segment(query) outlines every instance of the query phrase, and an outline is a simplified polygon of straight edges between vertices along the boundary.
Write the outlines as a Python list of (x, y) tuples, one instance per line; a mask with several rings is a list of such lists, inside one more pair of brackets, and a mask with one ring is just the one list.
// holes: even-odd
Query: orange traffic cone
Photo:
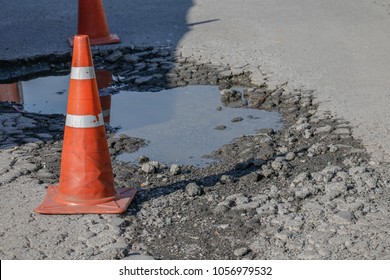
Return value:
[[(118, 43), (121, 41), (117, 34), (109, 33), (109, 30), (102, 2), (102, 0), (79, 0), (78, 5), (78, 34), (85, 34), (89, 36), (90, 40), (90, 45), (98, 45)], [(69, 38), (69, 44), (73, 47), (73, 38)]]
[[(112, 74), (110, 71), (102, 69), (103, 70), (96, 70), (96, 78), (97, 82), (98, 90), (103, 90), (108, 87), (111, 84), (112, 80)], [(109, 124), (110, 122), (111, 99), (111, 94), (105, 94), (99, 96), (100, 101), (103, 115), (103, 119), (105, 123)]]
[(125, 211), (135, 196), (137, 190), (130, 188), (114, 189), (114, 180), (106, 136), (91, 54), (88, 36), (84, 35), (77, 35), (74, 39), (74, 49), (69, 91), (67, 113), (65, 126), (61, 165), (60, 181), (58, 186), (49, 186), (44, 202), (34, 211), (45, 214), (70, 214), (93, 213), (101, 214), (120, 213)]

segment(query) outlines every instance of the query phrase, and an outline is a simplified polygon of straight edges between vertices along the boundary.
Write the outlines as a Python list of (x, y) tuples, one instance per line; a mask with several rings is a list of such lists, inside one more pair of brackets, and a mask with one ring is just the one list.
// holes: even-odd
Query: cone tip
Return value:
[(74, 49), (72, 61), (72, 67), (93, 66), (92, 56), (91, 54), (89, 36), (87, 35), (75, 35), (74, 38)]
[(88, 35), (75, 35), (74, 38), (74, 45), (78, 44), (82, 43), (80, 44), (88, 42), (89, 44), (89, 39)]

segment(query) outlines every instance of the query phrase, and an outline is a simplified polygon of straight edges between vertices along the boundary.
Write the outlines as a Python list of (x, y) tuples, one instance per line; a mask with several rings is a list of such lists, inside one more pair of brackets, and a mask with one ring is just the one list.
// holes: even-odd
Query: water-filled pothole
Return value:
[[(250, 135), (263, 128), (272, 128), (276, 130), (282, 127), (280, 113), (246, 108), (231, 108), (223, 106), (220, 97), (220, 92), (217, 86), (194, 85), (153, 92), (120, 91), (116, 94), (110, 96), (103, 109), (110, 126), (119, 128), (116, 133), (144, 139), (148, 141), (148, 145), (133, 153), (123, 153), (118, 156), (118, 160), (128, 162), (137, 162), (140, 156), (146, 156), (153, 160), (169, 164), (175, 163), (182, 164), (188, 164), (200, 166), (212, 162), (212, 161), (203, 157), (223, 145), (230, 143), (233, 139), (242, 135)], [(22, 98), (25, 111), (39, 113), (50, 114), (54, 113), (66, 114), (67, 92), (69, 81), (69, 76), (50, 76), (22, 82), (20, 87), (23, 92)]]

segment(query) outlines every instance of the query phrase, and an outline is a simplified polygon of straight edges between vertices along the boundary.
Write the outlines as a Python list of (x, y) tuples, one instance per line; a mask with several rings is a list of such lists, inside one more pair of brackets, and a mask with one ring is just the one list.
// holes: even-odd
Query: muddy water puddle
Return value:
[[(153, 160), (169, 164), (175, 163), (201, 166), (213, 162), (203, 156), (242, 135), (248, 135), (255, 134), (259, 129), (266, 128), (280, 129), (282, 125), (280, 113), (253, 109), (224, 107), (221, 101), (218, 86), (194, 85), (153, 92), (120, 91), (113, 95), (101, 97), (101, 102), (105, 120), (111, 127), (118, 128), (117, 133), (148, 140), (148, 145), (133, 153), (125, 153), (118, 155), (117, 160), (137, 163), (140, 156), (146, 156)], [(22, 103), (24, 111), (45, 114), (66, 114), (67, 92), (69, 81), (69, 75), (59, 76), (44, 77), (17, 83), (18, 93), (19, 102), (13, 100), (13, 102)], [(105, 82), (98, 82), (100, 90), (110, 85), (106, 75)]]

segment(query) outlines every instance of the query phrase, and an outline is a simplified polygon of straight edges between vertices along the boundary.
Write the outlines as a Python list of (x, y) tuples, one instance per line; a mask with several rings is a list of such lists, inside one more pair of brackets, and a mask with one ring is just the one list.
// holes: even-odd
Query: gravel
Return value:
[[(388, 237), (390, 206), (390, 179), (385, 177), (387, 165), (372, 166), (368, 155), (358, 139), (354, 139), (346, 122), (335, 118), (328, 112), (319, 111), (311, 90), (288, 90), (283, 87), (272, 89), (251, 84), (250, 73), (232, 74), (236, 71), (228, 67), (197, 63), (189, 58), (177, 57), (165, 50), (147, 48), (137, 49), (122, 48), (116, 51), (96, 52), (94, 56), (96, 66), (110, 68), (116, 74), (113, 87), (142, 91), (151, 91), (190, 84), (219, 84), (224, 106), (247, 107), (266, 96), (258, 109), (277, 110), (283, 115), (284, 128), (279, 131), (264, 128), (253, 135), (243, 135), (206, 156), (216, 161), (203, 168), (176, 164), (169, 166), (143, 157), (139, 164), (119, 162), (115, 157), (124, 152), (134, 152), (147, 143), (142, 139), (116, 135), (114, 130), (107, 133), (116, 186), (134, 186), (138, 191), (135, 200), (123, 215), (60, 215), (48, 216), (36, 214), (32, 211), (42, 200), (48, 186), (59, 182), (64, 116), (33, 114), (15, 111), (13, 104), (0, 103), (0, 171), (1, 205), (5, 209), (0, 216), (0, 259), (390, 259), (390, 241)], [(243, 96), (232, 90), (234, 86), (244, 87)]]

